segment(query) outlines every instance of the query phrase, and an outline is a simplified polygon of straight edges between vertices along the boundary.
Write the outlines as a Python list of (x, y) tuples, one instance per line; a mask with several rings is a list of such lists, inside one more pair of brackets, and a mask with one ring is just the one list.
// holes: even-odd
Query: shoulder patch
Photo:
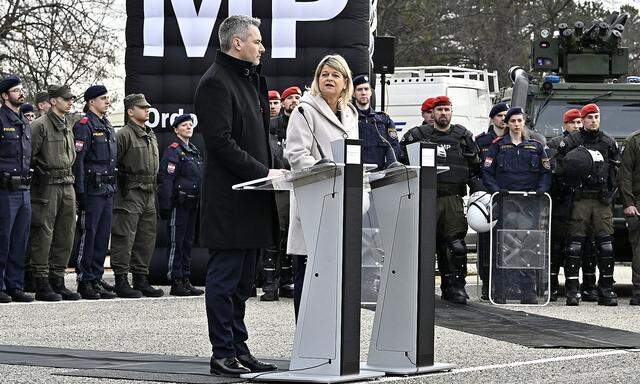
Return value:
[(86, 117), (82, 117), (79, 121), (80, 124), (87, 124), (89, 120), (89, 118), (85, 116)]
[(175, 142), (171, 144), (170, 147), (171, 148), (178, 148), (179, 146), (180, 145), (176, 142)]

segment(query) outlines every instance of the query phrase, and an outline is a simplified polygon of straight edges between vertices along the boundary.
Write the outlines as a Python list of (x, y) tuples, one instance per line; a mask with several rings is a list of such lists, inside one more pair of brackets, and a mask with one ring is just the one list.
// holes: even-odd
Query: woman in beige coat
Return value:
[[(330, 142), (343, 138), (358, 139), (358, 115), (356, 109), (350, 102), (353, 93), (352, 76), (348, 65), (341, 55), (328, 55), (321, 60), (316, 69), (314, 79), (310, 90), (305, 93), (301, 99), (300, 104), (292, 113), (288, 124), (286, 146), (284, 154), (291, 166), (291, 170), (298, 170), (312, 166), (322, 158), (311, 132), (312, 130), (326, 158), (333, 159)], [(305, 272), (307, 253), (300, 220), (298, 214), (295, 199), (292, 193), (292, 199), (290, 215), (291, 219), (288, 235), (287, 253), (294, 256), (295, 271), (294, 280), (294, 305), (296, 317), (298, 312)]]

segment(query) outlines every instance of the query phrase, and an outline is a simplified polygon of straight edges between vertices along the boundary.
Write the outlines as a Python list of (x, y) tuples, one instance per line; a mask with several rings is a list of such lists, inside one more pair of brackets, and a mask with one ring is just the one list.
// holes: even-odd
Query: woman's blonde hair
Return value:
[(354, 90), (351, 71), (345, 59), (340, 55), (334, 54), (336, 55), (327, 55), (320, 61), (316, 69), (313, 81), (310, 90), (311, 94), (315, 96), (321, 94), (319, 87), (319, 78), (323, 67), (326, 65), (341, 73), (345, 80), (346, 84), (346, 88), (341, 92), (339, 104), (347, 104), (353, 96)]

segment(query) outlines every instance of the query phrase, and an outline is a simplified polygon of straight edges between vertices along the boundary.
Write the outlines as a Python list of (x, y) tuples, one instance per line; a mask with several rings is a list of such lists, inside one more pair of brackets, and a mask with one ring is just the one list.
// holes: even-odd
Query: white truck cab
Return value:
[[(452, 99), (453, 109), (452, 123), (462, 125), (471, 131), (475, 136), (486, 130), (489, 124), (489, 119), (488, 115), (494, 98), (499, 92), (497, 71), (480, 70), (446, 66), (422, 66), (418, 67), (397, 67), (394, 74), (385, 75), (385, 111), (394, 121), (400, 137), (410, 128), (421, 125), (423, 120), (421, 114), (421, 105), (427, 98), (445, 95)], [(376, 100), (379, 105), (381, 98), (380, 75), (376, 77)]]

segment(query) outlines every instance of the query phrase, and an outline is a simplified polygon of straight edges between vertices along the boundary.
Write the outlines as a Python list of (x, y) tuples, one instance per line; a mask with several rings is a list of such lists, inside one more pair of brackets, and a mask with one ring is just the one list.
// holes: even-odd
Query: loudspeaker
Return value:
[(387, 36), (375, 36), (374, 45), (373, 63), (374, 65), (374, 73), (383, 73), (387, 74), (394, 73), (395, 67), (395, 37)]

